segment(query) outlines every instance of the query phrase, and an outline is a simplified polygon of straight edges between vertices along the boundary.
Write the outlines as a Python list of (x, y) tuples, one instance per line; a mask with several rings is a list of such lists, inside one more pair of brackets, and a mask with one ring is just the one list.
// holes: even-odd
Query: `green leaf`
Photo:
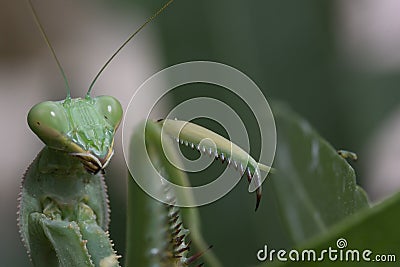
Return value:
[(327, 142), (320, 137), (310, 124), (289, 109), (285, 106), (278, 104), (273, 107), (277, 127), (278, 137), (277, 151), (274, 166), (279, 171), (271, 180), (270, 186), (273, 186), (281, 215), (289, 233), (296, 245), (326, 231), (331, 227), (346, 217), (360, 210), (369, 206), (366, 194), (356, 183), (355, 174), (353, 169), (346, 160), (339, 156), (336, 150)]
[[(400, 193), (397, 194), (378, 205), (372, 208), (360, 212), (352, 216), (335, 226), (327, 233), (314, 239), (310, 242), (303, 245), (297, 250), (301, 252), (304, 249), (314, 249), (318, 258), (321, 251), (330, 247), (338, 251), (335, 255), (340, 256), (340, 251), (342, 251), (342, 260), (330, 260), (326, 254), (323, 262), (298, 262), (290, 261), (273, 264), (269, 262), (259, 266), (289, 267), (296, 266), (337, 266), (398, 266), (398, 262), (400, 258), (399, 244), (400, 236), (400, 230), (398, 226), (400, 219)], [(361, 261), (345, 261), (347, 255), (349, 250), (357, 250)], [(337, 241), (342, 238), (346, 239), (347, 245), (342, 249), (338, 249)], [(365, 250), (370, 250), (371, 254), (368, 257), (370, 262), (363, 260), (362, 255)], [(391, 261), (376, 263), (376, 256), (381, 257), (391, 258)]]

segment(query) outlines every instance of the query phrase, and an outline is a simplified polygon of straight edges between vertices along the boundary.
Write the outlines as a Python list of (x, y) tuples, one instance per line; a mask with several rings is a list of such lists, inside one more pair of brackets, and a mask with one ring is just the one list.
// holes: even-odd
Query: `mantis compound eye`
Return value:
[(51, 146), (57, 137), (64, 134), (68, 131), (69, 125), (67, 114), (62, 106), (59, 102), (45, 101), (47, 102), (42, 102), (32, 107), (28, 114), (27, 118), (29, 126), (34, 133), (46, 144)]
[(95, 98), (94, 97), (95, 103), (95, 107), (97, 110), (114, 129), (116, 129), (119, 125), (121, 121), (123, 112), (120, 102), (115, 98), (111, 96), (100, 96)]

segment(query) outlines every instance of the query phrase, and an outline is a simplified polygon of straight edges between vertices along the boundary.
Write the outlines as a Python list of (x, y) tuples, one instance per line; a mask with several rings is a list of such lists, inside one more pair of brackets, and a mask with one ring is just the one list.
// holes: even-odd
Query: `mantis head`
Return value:
[(87, 170), (92, 173), (96, 173), (106, 167), (113, 154), (114, 135), (121, 121), (123, 112), (121, 105), (118, 100), (110, 96), (101, 96), (92, 98), (88, 96), (84, 99), (78, 98), (74, 99), (68, 98), (63, 101), (48, 101), (42, 102), (32, 107), (28, 114), (28, 123), (32, 131), (50, 148), (65, 152), (80, 159)]
[(127, 39), (112, 55), (105, 63), (94, 78), (91, 83), (84, 99), (79, 98), (71, 99), (70, 94), (70, 90), (67, 78), (59, 60), (40, 21), (32, 2), (28, 0), (32, 13), (40, 31), (45, 41), (48, 46), (64, 80), (67, 91), (67, 98), (63, 101), (48, 101), (37, 104), (29, 111), (28, 118), (28, 123), (33, 132), (49, 147), (61, 151), (63, 151), (79, 158), (88, 172), (95, 173), (104, 169), (113, 155), (113, 150), (114, 134), (120, 123), (123, 111), (120, 103), (114, 98), (110, 96), (102, 96), (91, 98), (90, 94), (96, 81), (116, 55), (148, 24), (154, 19), (167, 7), (174, 1), (170, 0), (159, 9), (154, 15), (150, 17), (134, 32)]

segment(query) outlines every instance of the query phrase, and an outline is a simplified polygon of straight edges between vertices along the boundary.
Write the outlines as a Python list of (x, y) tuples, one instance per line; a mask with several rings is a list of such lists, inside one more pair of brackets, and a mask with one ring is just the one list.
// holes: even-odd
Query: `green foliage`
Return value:
[(368, 207), (368, 202), (365, 192), (357, 185), (354, 170), (337, 152), (332, 146), (319, 136), (317, 132), (303, 119), (283, 105), (275, 105), (273, 109), (277, 126), (278, 138), (277, 151), (274, 165), (279, 171), (271, 182), (275, 192), (280, 211), (288, 231), (295, 244), (302, 242), (318, 234), (324, 233), (330, 227), (349, 215), (353, 214), (363, 208)]
[[(350, 165), (324, 140), (314, 131), (308, 123), (286, 107), (280, 104), (273, 107), (278, 129), (278, 147), (275, 165), (279, 170), (272, 183), (276, 192), (282, 219), (295, 243), (294, 247), (299, 251), (313, 249), (318, 253), (327, 248), (338, 249), (336, 242), (341, 238), (347, 239), (347, 246), (342, 251), (357, 249), (361, 253), (367, 249), (372, 251), (371, 260), (378, 254), (383, 255), (395, 255), (396, 259), (399, 259), (398, 243), (400, 232), (396, 226), (399, 219), (400, 193), (370, 209), (365, 192), (355, 183), (355, 174)], [(301, 266), (365, 266), (366, 262), (361, 260), (360, 262), (332, 261), (326, 256), (323, 262), (298, 262), (294, 261), (282, 262), (277, 262), (272, 265), (268, 262), (259, 266), (278, 266), (282, 267)], [(388, 262), (384, 266), (397, 266), (395, 262)], [(286, 248), (287, 252), (291, 250)]]
[(396, 195), (369, 209), (364, 210), (349, 217), (342, 222), (334, 226), (326, 233), (319, 236), (311, 241), (298, 246), (299, 250), (314, 248), (317, 252), (330, 247), (337, 249), (336, 243), (339, 238), (345, 238), (348, 244), (346, 249), (356, 249), (360, 251), (360, 255), (365, 250), (372, 250), (370, 257), (373, 262), (376, 254), (385, 255), (395, 255), (397, 262), (390, 262), (378, 263), (361, 261), (359, 262), (332, 261), (326, 260), (323, 262), (314, 263), (306, 262), (283, 262), (271, 265), (272, 264), (259, 265), (262, 266), (286, 267), (299, 266), (333, 266), (337, 267), (344, 266), (398, 266), (398, 262), (400, 258), (399, 245), (399, 241), (400, 231), (398, 227), (400, 203), (400, 193), (397, 193)]

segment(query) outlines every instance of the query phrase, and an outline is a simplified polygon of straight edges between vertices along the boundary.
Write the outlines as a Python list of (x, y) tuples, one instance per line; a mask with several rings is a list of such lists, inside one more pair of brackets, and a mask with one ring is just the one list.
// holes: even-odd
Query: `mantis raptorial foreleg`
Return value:
[[(196, 208), (190, 208), (180, 209), (156, 200), (147, 194), (136, 184), (131, 176), (128, 182), (128, 226), (127, 237), (129, 241), (127, 249), (127, 266), (134, 266), (134, 263), (144, 266), (187, 266), (198, 258), (205, 250), (204, 260), (211, 266), (217, 267), (221, 265), (213, 252), (208, 250), (209, 246), (201, 236), (199, 214)], [(152, 183), (152, 188), (161, 192), (164, 196), (163, 201), (171, 204), (175, 202), (177, 198), (183, 199), (187, 202), (194, 202), (191, 194), (176, 195), (168, 185), (159, 180), (151, 168), (147, 168), (146, 161), (146, 154), (150, 157), (155, 168), (167, 180), (183, 186), (190, 186), (187, 175), (173, 166), (164, 156), (165, 151), (176, 160), (178, 156), (170, 138), (161, 143), (161, 128), (159, 124), (148, 120), (145, 124), (146, 132), (144, 136), (139, 127), (131, 139), (130, 157), (138, 168), (135, 173), (139, 175), (149, 183)], [(188, 256), (189, 243), (187, 235), (199, 253), (195, 253)], [(146, 148), (137, 144), (145, 142)]]
[[(117, 261), (118, 257), (116, 256), (109, 239), (108, 235), (95, 221), (95, 216), (89, 207), (82, 207), (81, 215), (87, 219), (80, 219), (79, 222), (73, 221), (54, 220), (49, 218), (45, 215), (37, 212), (30, 215), (29, 221), (31, 225), (29, 230), (30, 235), (35, 237), (35, 242), (31, 243), (31, 250), (33, 262), (36, 266), (80, 266), (84, 267), (89, 266), (119, 266)], [(41, 236), (40, 240), (37, 236)], [(44, 242), (37, 242), (41, 240)]]
[[(272, 168), (263, 164), (259, 163), (245, 151), (237, 145), (216, 133), (203, 127), (190, 122), (175, 120), (170, 120), (160, 120), (157, 122), (163, 126), (163, 130), (178, 142), (204, 153), (221, 160), (224, 164), (225, 160), (228, 165), (232, 165), (235, 169), (239, 171), (241, 175), (246, 175), (249, 182), (256, 191), (257, 198), (256, 203), (256, 211), (260, 203), (262, 189), (261, 187), (262, 179), (260, 171), (267, 172), (272, 171)], [(210, 139), (216, 146), (215, 148), (201, 143), (201, 140)]]
[[(131, 139), (129, 161), (134, 161), (136, 181), (146, 184), (143, 190), (155, 192), (164, 204), (154, 199), (142, 191), (136, 183), (129, 180), (128, 225), (137, 225), (128, 229), (128, 239), (132, 240), (131, 247), (128, 246), (128, 263), (139, 262), (144, 266), (151, 266), (157, 262), (158, 266), (184, 266), (196, 256), (188, 257), (185, 252), (177, 257), (177, 253), (186, 247), (184, 242), (176, 247), (166, 246), (172, 242), (167, 229), (178, 227), (176, 223), (169, 223), (162, 218), (167, 218), (171, 211), (165, 211), (165, 206), (176, 202), (191, 206), (195, 201), (189, 190), (174, 192), (164, 179), (174, 184), (190, 188), (189, 180), (185, 173), (170, 163), (179, 161), (174, 144), (176, 140), (180, 143), (185, 144), (197, 149), (202, 153), (207, 153), (212, 149), (200, 141), (206, 138), (213, 141), (216, 146), (212, 152), (212, 156), (237, 166), (238, 171), (247, 175), (249, 180), (261, 178), (260, 169), (269, 171), (271, 168), (256, 162), (250, 155), (233, 143), (221, 136), (201, 126), (188, 122), (173, 120), (164, 120), (156, 122), (147, 121), (144, 127), (139, 126), (136, 133)], [(186, 208), (181, 211), (183, 215), (183, 226), (187, 227), (190, 233), (189, 237), (193, 242), (199, 252), (204, 252), (209, 248), (208, 244), (203, 240), (200, 229), (198, 211), (194, 208)], [(218, 260), (210, 250), (204, 256), (206, 261), (212, 266), (221, 266)], [(257, 190), (257, 201), (261, 195), (261, 190)], [(151, 159), (151, 165), (147, 161), (147, 157)], [(167, 134), (167, 138), (163, 138), (163, 133)], [(145, 256), (154, 253), (153, 257)], [(183, 237), (189, 234), (183, 233)]]

